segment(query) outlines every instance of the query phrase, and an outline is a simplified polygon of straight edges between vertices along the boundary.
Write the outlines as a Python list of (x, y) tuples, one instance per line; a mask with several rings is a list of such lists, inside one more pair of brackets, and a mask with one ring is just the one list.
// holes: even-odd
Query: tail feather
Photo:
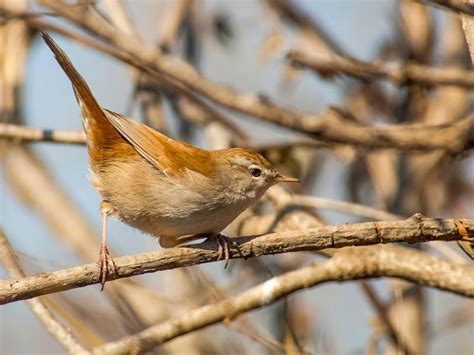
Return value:
[[(71, 81), (76, 97), (81, 109), (81, 113), (85, 130), (88, 137), (89, 143), (98, 143), (97, 141), (105, 138), (110, 133), (115, 131), (115, 130), (108, 120), (105, 113), (98, 103), (84, 79), (75, 68), (69, 58), (66, 54), (49, 35), (47, 32), (41, 31), (40, 33), (45, 42), (54, 54), (55, 58)], [(90, 129), (90, 125), (94, 125), (96, 129)]]

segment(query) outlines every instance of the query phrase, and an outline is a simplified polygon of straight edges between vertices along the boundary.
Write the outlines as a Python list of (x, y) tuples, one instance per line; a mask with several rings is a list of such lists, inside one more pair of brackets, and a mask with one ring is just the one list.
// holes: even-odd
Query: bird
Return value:
[(71, 82), (80, 110), (88, 150), (91, 183), (101, 197), (102, 234), (98, 265), (98, 277), (103, 291), (109, 273), (109, 267), (118, 272), (107, 246), (107, 221), (109, 216), (117, 218), (126, 224), (152, 236), (159, 237), (160, 245), (165, 248), (174, 247), (193, 240), (214, 237), (219, 247), (219, 259), (224, 256), (227, 264), (229, 257), (229, 238), (220, 234), (238, 215), (261, 198), (268, 188), (278, 183), (300, 182), (297, 178), (285, 176), (271, 163), (257, 152), (242, 148), (232, 148), (217, 150), (206, 150), (168, 137), (155, 130), (124, 115), (101, 107), (84, 79), (75, 68), (67, 55), (46, 31), (40, 31), (41, 36), (53, 53), (56, 60)]

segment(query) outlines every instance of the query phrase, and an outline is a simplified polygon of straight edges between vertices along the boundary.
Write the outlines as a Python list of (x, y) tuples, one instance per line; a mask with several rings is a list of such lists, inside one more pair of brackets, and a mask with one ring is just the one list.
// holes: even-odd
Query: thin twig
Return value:
[(19, 125), (0, 123), (0, 138), (10, 139), (19, 141), (30, 142), (51, 142), (65, 144), (84, 145), (86, 142), (86, 138), (83, 131), (67, 131), (33, 128)]
[(412, 349), (409, 349), (408, 344), (401, 339), (400, 333), (396, 330), (395, 326), (390, 318), (385, 305), (380, 302), (380, 299), (375, 290), (367, 281), (360, 281), (360, 285), (369, 300), (373, 306), (378, 316), (383, 322), (387, 326), (388, 334), (390, 338), (394, 345), (400, 349), (404, 354), (416, 354)]
[(399, 86), (408, 85), (414, 83), (431, 86), (444, 85), (465, 87), (470, 88), (474, 88), (474, 72), (472, 71), (455, 68), (437, 68), (411, 63), (393, 63), (371, 62), (363, 61), (348, 57), (332, 55), (330, 59), (323, 56), (309, 56), (301, 52), (293, 51), (287, 54), (288, 60), (294, 65), (300, 67), (307, 67), (324, 77), (331, 77), (341, 74), (347, 75), (361, 80), (368, 81), (382, 79), (389, 80)]
[(303, 31), (311, 33), (313, 41), (317, 42), (318, 47), (329, 53), (333, 53), (344, 54), (345, 52), (341, 47), (312, 17), (307, 14), (307, 12), (297, 6), (295, 2), (283, 0), (266, 0), (269, 6), (282, 16), (287, 21), (295, 25)]
[(363, 205), (355, 203), (324, 198), (304, 195), (294, 195), (288, 200), (287, 204), (308, 207), (334, 210), (345, 213), (377, 220), (399, 220), (404, 217), (393, 214), (389, 212)]
[(185, 22), (186, 17), (189, 13), (191, 9), (192, 1), (190, 0), (175, 0), (173, 4), (173, 9), (169, 12), (165, 18), (166, 22), (160, 34), (160, 38), (158, 42), (158, 46), (165, 52), (169, 52), (174, 44), (175, 44), (180, 30)]

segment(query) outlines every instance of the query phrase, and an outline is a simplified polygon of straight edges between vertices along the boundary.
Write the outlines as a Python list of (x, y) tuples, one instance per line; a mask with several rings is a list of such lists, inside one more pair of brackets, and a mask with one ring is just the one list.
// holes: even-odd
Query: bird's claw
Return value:
[(218, 261), (221, 260), (225, 260), (224, 270), (225, 269), (226, 269), (229, 263), (230, 257), (230, 244), (235, 247), (238, 248), (238, 246), (236, 242), (230, 240), (230, 238), (225, 236), (221, 234), (218, 234), (214, 236), (218, 246)]
[(115, 262), (111, 256), (110, 255), (107, 247), (104, 243), (103, 245), (102, 243), (100, 251), (100, 255), (98, 263), (99, 269), (99, 277), (101, 285), (101, 291), (103, 291), (107, 277), (109, 273), (109, 261), (114, 273), (117, 274), (118, 272)]

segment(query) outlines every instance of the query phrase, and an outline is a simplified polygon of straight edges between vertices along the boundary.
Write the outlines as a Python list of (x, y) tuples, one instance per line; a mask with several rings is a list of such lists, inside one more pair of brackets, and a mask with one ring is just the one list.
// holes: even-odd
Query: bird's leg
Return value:
[(107, 218), (111, 210), (103, 203), (101, 207), (102, 219), (102, 239), (100, 251), (100, 255), (98, 263), (99, 269), (99, 277), (101, 285), (101, 291), (103, 290), (109, 272), (108, 267), (110, 262), (115, 274), (117, 273), (117, 269), (116, 265), (114, 261), (110, 255), (107, 246)]

